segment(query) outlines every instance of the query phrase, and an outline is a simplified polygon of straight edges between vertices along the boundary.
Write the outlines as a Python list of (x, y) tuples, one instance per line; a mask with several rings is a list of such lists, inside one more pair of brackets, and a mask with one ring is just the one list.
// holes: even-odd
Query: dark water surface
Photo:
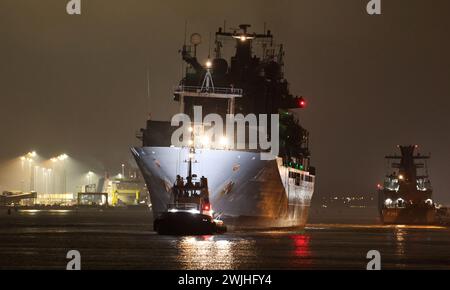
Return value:
[(363, 225), (309, 225), (304, 231), (274, 231), (230, 232), (224, 235), (195, 237), (182, 237), (158, 236), (152, 230), (152, 222), (149, 213), (145, 211), (119, 210), (95, 211), (53, 210), (26, 210), (12, 213), (9, 217), (3, 209), (0, 213), (0, 269), (65, 269), (67, 261), (66, 254), (69, 250), (78, 250), (81, 254), (82, 269), (365, 269), (368, 261), (365, 256), (369, 250), (378, 250), (381, 254), (382, 269), (450, 269), (450, 229), (441, 227), (422, 227)]

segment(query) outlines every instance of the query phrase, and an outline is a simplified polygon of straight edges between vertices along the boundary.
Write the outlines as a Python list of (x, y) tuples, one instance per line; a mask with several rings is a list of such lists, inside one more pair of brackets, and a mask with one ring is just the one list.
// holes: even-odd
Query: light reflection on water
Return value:
[(55, 215), (66, 215), (72, 212), (73, 210), (52, 209), (41, 210), (39, 209), (22, 209), (18, 211), (18, 212), (23, 215), (31, 215), (43, 214), (48, 215), (46, 214)]
[(394, 230), (395, 242), (396, 250), (396, 254), (401, 256), (405, 254), (405, 230), (401, 228), (397, 228)]
[(254, 241), (242, 239), (226, 239), (222, 236), (203, 236), (199, 237), (182, 237), (177, 246), (179, 249), (179, 258), (181, 263), (182, 269), (208, 269), (212, 270), (221, 269), (233, 269), (239, 266), (239, 262), (234, 255), (234, 253), (244, 251), (250, 256), (254, 256)]
[[(106, 268), (110, 265), (118, 269), (238, 269), (364, 269), (367, 263), (366, 254), (369, 250), (379, 250), (382, 256), (382, 269), (450, 269), (450, 229), (436, 226), (393, 226), (371, 225), (344, 225), (328, 224), (308, 225), (304, 231), (281, 230), (259, 231), (231, 231), (223, 235), (212, 236), (186, 237), (159, 236), (153, 232), (146, 216), (133, 212), (79, 212), (67, 210), (20, 210), (0, 219), (0, 255), (9, 255), (14, 244), (14, 256), (21, 258), (8, 260), (8, 265), (19, 267), (33, 263), (38, 263), (35, 267), (50, 265), (58, 266), (54, 256), (65, 258), (66, 248), (83, 248), (87, 268), (98, 269)], [(0, 268), (5, 265), (0, 260)]]
[[(365, 269), (367, 262), (366, 255), (369, 250), (375, 249), (381, 252), (383, 269), (403, 269), (407, 268), (420, 269), (450, 269), (450, 250), (447, 246), (450, 241), (449, 229), (432, 227), (347, 227), (331, 227), (319, 230), (313, 230), (307, 229), (301, 232), (285, 231), (253, 232), (230, 232), (224, 235), (196, 237), (157, 237), (158, 242), (156, 246), (157, 251), (168, 247), (168, 243), (176, 246), (170, 261), (166, 266), (171, 269), (316, 269)], [(149, 264), (147, 268), (159, 268), (161, 264)], [(152, 256), (150, 253), (146, 260), (150, 260)], [(149, 237), (150, 241), (155, 237)]]
[(294, 244), (294, 255), (300, 258), (310, 258), (311, 256), (311, 252), (309, 246), (310, 240), (310, 236), (302, 234), (300, 235), (292, 235), (289, 237), (293, 240)]
[(177, 243), (177, 247), (179, 250), (178, 258), (182, 269), (210, 269), (214, 270), (221, 269), (250, 269), (254, 267), (258, 268), (265, 264), (270, 265), (263, 268), (288, 268), (291, 266), (299, 266), (304, 268), (313, 263), (310, 242), (311, 237), (307, 234), (281, 231), (275, 231), (271, 232), (254, 232), (250, 235), (244, 235), (242, 232), (236, 235), (230, 234), (218, 236), (181, 237)]
[(352, 229), (439, 229), (444, 230), (448, 228), (444, 226), (432, 225), (382, 225), (376, 224), (372, 225), (368, 224), (369, 225), (363, 224), (311, 224), (306, 226), (306, 229), (329, 229), (333, 228)]

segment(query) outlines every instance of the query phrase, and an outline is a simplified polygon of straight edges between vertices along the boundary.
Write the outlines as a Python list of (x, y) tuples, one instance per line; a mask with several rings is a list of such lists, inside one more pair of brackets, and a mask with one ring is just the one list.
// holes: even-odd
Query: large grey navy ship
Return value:
[[(201, 106), (204, 115), (214, 113), (224, 118), (238, 114), (245, 116), (249, 114), (277, 116), (279, 120), (279, 153), (269, 158), (261, 158), (261, 153), (271, 154), (259, 145), (255, 148), (236, 149), (236, 130), (233, 136), (224, 136), (203, 142), (194, 142), (190, 140), (189, 147), (172, 144), (172, 135), (178, 127), (171, 126), (171, 121), (159, 121), (148, 119), (146, 129), (141, 129), (138, 138), (142, 140), (142, 147), (133, 147), (131, 151), (144, 177), (150, 193), (153, 213), (156, 218), (166, 211), (177, 179), (188, 171), (188, 160), (192, 161), (192, 170), (197, 176), (207, 176), (214, 218), (223, 220), (228, 226), (258, 228), (285, 227), (303, 227), (306, 223), (315, 182), (315, 168), (310, 165), (309, 132), (301, 126), (298, 117), (299, 109), (306, 107), (306, 99), (291, 94), (283, 72), (284, 62), (284, 54), (283, 45), (276, 44), (270, 29), (260, 34), (248, 32), (250, 25), (242, 25), (234, 29), (219, 28), (215, 35), (213, 57), (209, 56), (205, 64), (201, 64), (196, 56), (202, 37), (196, 33), (191, 35), (190, 44), (185, 43), (180, 51), (185, 68), (183, 78), (173, 90), (173, 98), (179, 105), (179, 111), (194, 119), (194, 106)], [(208, 124), (193, 123), (191, 131), (195, 131), (196, 137), (204, 131)], [(253, 128), (246, 124), (245, 135), (249, 135)], [(278, 137), (269, 129), (269, 136), (272, 140)], [(195, 157), (190, 156), (195, 146)], [(227, 52), (232, 56), (227, 60)]]

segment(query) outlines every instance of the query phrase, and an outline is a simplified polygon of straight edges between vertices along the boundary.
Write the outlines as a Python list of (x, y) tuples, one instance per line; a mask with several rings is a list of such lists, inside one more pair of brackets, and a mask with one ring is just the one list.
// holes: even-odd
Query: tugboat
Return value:
[(382, 223), (387, 224), (426, 225), (436, 224), (436, 214), (437, 210), (432, 198), (432, 188), (427, 169), (426, 162), (421, 163), (415, 161), (420, 160), (426, 161), (431, 157), (419, 154), (415, 154), (415, 150), (419, 147), (417, 145), (413, 146), (398, 146), (401, 152), (401, 155), (388, 156), (384, 157), (388, 160), (391, 172), (387, 174), (384, 181), (384, 185), (379, 185), (379, 212)]
[(195, 152), (195, 148), (190, 148), (189, 160), (187, 161), (188, 165), (188, 175), (185, 180), (178, 174), (175, 183), (172, 189), (172, 193), (171, 202), (168, 206), (167, 211), (161, 214), (154, 222), (154, 230), (161, 235), (207, 235), (225, 233), (227, 228), (222, 221), (213, 218), (214, 210), (213, 212), (209, 198), (208, 182), (206, 177), (202, 176), (199, 180), (196, 174), (192, 174), (192, 163), (197, 161), (194, 160)]

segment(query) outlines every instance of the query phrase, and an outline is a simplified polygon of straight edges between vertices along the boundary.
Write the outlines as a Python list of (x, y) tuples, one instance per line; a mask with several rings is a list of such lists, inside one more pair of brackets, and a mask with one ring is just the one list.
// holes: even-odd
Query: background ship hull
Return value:
[(387, 208), (381, 210), (381, 220), (384, 224), (419, 225), (431, 225), (436, 223), (436, 210), (431, 208), (391, 208)]
[[(212, 206), (215, 213), (231, 228), (262, 228), (285, 227), (303, 227), (307, 221), (309, 207), (314, 188), (314, 182), (302, 180), (297, 185), (288, 175), (288, 169), (281, 164), (280, 160), (261, 160), (259, 153), (225, 150), (209, 150), (205, 149), (197, 151), (196, 158), (197, 162), (193, 166), (193, 173), (208, 178)], [(188, 149), (169, 147), (144, 147), (142, 148), (132, 148), (132, 152), (143, 175), (150, 193), (153, 212), (155, 217), (166, 211), (170, 198), (170, 193), (177, 175), (187, 176), (187, 165), (184, 161), (188, 159)]]

